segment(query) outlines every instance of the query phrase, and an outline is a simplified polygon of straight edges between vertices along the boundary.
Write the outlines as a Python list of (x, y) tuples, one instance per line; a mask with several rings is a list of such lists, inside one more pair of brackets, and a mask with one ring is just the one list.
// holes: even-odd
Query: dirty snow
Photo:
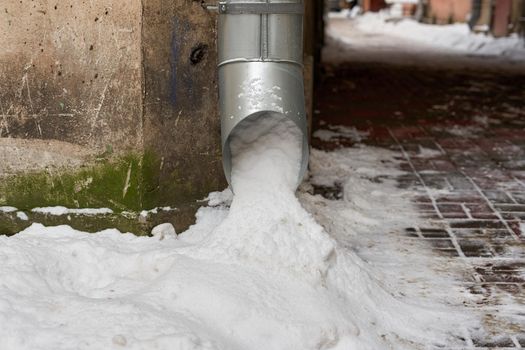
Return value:
[[(282, 120), (266, 119), (251, 125), (232, 140), (232, 182), (236, 191), (210, 194), (210, 206), (201, 208), (196, 215), (197, 223), (177, 237), (164, 225), (154, 237), (138, 237), (111, 229), (88, 235), (66, 226), (48, 227), (36, 224), (12, 237), (0, 236), (0, 349), (109, 349), (125, 347), (131, 349), (408, 349), (434, 345), (453, 345), (466, 326), (477, 324), (463, 311), (461, 291), (446, 287), (455, 276), (440, 275), (427, 259), (428, 247), (401, 243), (392, 232), (418, 220), (410, 203), (411, 193), (397, 188), (395, 178), (401, 174), (397, 152), (364, 146), (332, 152), (312, 151), (311, 178), (299, 191), (299, 200), (294, 193), (301, 156), (301, 135), (293, 123)], [(331, 201), (311, 193), (313, 186), (342, 187), (343, 200)]]

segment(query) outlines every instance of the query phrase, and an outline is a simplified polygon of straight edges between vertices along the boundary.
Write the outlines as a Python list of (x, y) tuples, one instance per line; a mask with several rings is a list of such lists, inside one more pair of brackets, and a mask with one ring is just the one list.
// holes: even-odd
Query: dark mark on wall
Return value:
[(208, 47), (206, 44), (200, 43), (197, 46), (192, 49), (190, 57), (190, 60), (193, 65), (195, 65), (202, 61), (204, 57), (206, 54)]

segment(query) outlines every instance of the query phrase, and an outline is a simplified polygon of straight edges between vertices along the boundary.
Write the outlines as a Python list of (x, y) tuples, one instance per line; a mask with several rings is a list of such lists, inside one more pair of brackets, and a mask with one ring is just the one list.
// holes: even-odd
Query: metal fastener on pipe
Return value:
[(250, 0), (227, 0), (218, 4), (219, 20), (218, 29), (219, 73), (219, 98), (224, 172), (230, 186), (232, 166), (230, 144), (230, 135), (244, 120), (268, 115), (279, 115), (288, 118), (294, 122), (303, 134), (301, 167), (297, 183), (297, 187), (301, 183), (308, 165), (309, 151), (305, 105), (302, 58), (303, 58), (303, 16), (304, 8), (303, 1), (281, 0), (254, 1)]

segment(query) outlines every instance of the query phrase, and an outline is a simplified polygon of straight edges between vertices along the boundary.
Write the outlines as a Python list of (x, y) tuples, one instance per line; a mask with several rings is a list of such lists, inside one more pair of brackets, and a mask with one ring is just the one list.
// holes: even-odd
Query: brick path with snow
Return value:
[[(525, 73), (499, 73), (482, 70), (453, 70), (367, 63), (350, 63), (335, 66), (325, 65), (318, 91), (318, 99), (314, 129), (326, 129), (336, 125), (345, 125), (368, 133), (365, 144), (398, 150), (407, 174), (398, 179), (400, 187), (416, 192), (417, 205), (426, 224), (415, 226), (407, 223), (406, 231), (398, 234), (408, 240), (424, 240), (434, 248), (436, 256), (464, 265), (463, 286), (476, 307), (482, 311), (487, 332), (482, 336), (465, 333), (464, 349), (506, 349), (525, 348)], [(351, 146), (355, 141), (342, 137), (328, 142), (313, 138), (313, 147), (324, 149)], [(327, 193), (332, 198), (338, 194)]]

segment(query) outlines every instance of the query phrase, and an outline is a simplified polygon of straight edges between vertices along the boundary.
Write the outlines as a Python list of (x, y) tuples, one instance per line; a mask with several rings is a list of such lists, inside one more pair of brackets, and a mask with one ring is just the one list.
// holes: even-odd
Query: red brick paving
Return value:
[[(525, 74), (497, 74), (480, 71), (457, 71), (411, 67), (389, 66), (378, 64), (349, 63), (337, 66), (326, 65), (317, 92), (317, 112), (313, 129), (321, 128), (321, 124), (350, 126), (369, 133), (366, 144), (399, 150), (404, 158), (403, 169), (409, 172), (398, 179), (400, 187), (413, 189), (418, 195), (416, 201), (422, 217), (428, 218), (429, 227), (409, 227), (404, 234), (412, 239), (424, 239), (439, 253), (452, 259), (461, 259), (471, 267), (465, 274), (465, 286), (472, 295), (481, 297), (480, 308), (490, 310), (507, 297), (522, 309), (516, 310), (513, 320), (501, 319), (487, 311), (486, 324), (492, 335), (470, 335), (465, 341), (465, 349), (508, 348), (525, 348), (525, 232), (520, 231), (520, 223), (525, 222)], [(343, 139), (336, 143), (313, 139), (314, 147), (327, 149), (352, 145), (352, 141)], [(427, 151), (426, 156), (420, 156), (422, 148)], [(338, 199), (336, 194), (332, 193), (333, 199)]]

